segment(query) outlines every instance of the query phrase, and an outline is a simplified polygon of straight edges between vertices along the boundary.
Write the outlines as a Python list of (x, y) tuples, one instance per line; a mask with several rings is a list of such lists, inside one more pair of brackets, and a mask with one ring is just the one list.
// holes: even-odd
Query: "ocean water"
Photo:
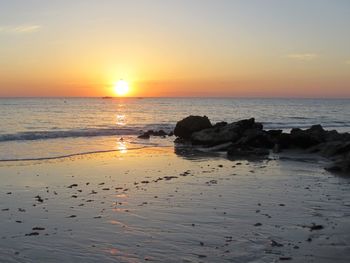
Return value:
[(294, 127), (307, 128), (314, 124), (321, 124), (327, 129), (336, 129), (342, 132), (350, 132), (350, 100), (346, 99), (248, 99), (214, 98), (120, 98), (111, 99), (90, 98), (1, 98), (0, 103), (0, 160), (46, 159), (92, 152), (109, 151), (126, 151), (142, 147), (157, 146), (171, 146), (174, 138), (143, 140), (137, 139), (137, 135), (142, 131), (152, 129), (169, 131), (173, 130), (177, 121), (189, 115), (207, 115), (213, 123), (220, 121), (234, 122), (241, 119), (254, 117), (258, 121), (263, 123), (266, 129), (281, 129), (288, 130)]

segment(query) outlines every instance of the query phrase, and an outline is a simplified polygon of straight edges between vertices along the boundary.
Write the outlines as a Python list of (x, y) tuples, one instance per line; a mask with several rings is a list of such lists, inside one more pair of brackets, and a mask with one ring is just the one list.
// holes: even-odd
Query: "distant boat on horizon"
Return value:
[(102, 97), (102, 99), (110, 99), (114, 98), (109, 96), (106, 96)]

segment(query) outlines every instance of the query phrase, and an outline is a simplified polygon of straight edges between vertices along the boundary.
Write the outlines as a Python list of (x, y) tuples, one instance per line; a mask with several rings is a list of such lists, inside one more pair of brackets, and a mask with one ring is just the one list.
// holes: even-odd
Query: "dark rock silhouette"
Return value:
[[(138, 138), (143, 139), (149, 139), (151, 135), (152, 136), (157, 136), (164, 137), (168, 135), (164, 130), (155, 131), (153, 130), (147, 130), (149, 131), (145, 132), (138, 136)], [(170, 133), (169, 136), (172, 136), (172, 133)]]
[(176, 123), (174, 134), (178, 137), (175, 142), (179, 144), (201, 145), (213, 150), (226, 150), (229, 158), (267, 157), (270, 151), (279, 152), (286, 149), (297, 149), (302, 150), (308, 153), (316, 153), (333, 161), (332, 165), (326, 168), (327, 170), (348, 173), (350, 173), (350, 133), (339, 133), (334, 130), (330, 131), (324, 130), (321, 125), (314, 125), (307, 129), (293, 128), (290, 133), (286, 133), (281, 130), (264, 130), (262, 124), (255, 122), (254, 118), (242, 120), (228, 124), (225, 122), (220, 122), (212, 126), (209, 120), (206, 116), (202, 117), (198, 116), (190, 116)]
[(174, 130), (174, 135), (181, 138), (185, 139), (189, 139), (194, 132), (202, 130), (207, 128), (211, 128), (212, 126), (208, 117), (204, 116), (203, 117), (199, 116), (193, 116), (191, 115), (178, 122), (177, 122), (176, 126)]

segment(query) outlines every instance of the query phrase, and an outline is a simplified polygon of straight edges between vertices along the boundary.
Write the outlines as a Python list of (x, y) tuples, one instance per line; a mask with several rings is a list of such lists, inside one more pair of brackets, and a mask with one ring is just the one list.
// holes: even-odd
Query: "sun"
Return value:
[(114, 93), (119, 96), (125, 96), (129, 91), (129, 86), (127, 82), (121, 79), (122, 80), (119, 80), (116, 84), (115, 82), (114, 89)]

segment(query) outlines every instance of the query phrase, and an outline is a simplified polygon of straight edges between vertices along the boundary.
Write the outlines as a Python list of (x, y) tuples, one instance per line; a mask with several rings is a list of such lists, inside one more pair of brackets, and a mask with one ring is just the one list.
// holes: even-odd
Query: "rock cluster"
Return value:
[[(231, 123), (222, 122), (212, 125), (208, 117), (194, 116), (189, 116), (177, 123), (173, 133), (178, 137), (174, 142), (189, 142), (193, 145), (198, 145), (216, 148), (225, 149), (229, 157), (241, 157), (239, 158), (262, 156), (267, 156), (271, 150), (277, 152), (287, 149), (302, 149), (309, 153), (317, 153), (334, 161), (333, 165), (325, 169), (333, 171), (350, 172), (350, 133), (339, 133), (334, 130), (330, 131), (324, 130), (321, 125), (314, 125), (309, 128), (304, 130), (297, 128), (292, 129), (290, 133), (286, 133), (281, 130), (264, 130), (261, 123), (255, 122), (255, 118), (246, 119)], [(220, 145), (224, 145), (224, 147), (216, 147)]]
[(163, 130), (156, 131), (152, 130), (149, 130), (145, 132), (138, 136), (138, 138), (143, 139), (148, 139), (152, 136), (160, 137), (173, 136), (173, 134), (171, 131), (169, 134), (167, 133)]

